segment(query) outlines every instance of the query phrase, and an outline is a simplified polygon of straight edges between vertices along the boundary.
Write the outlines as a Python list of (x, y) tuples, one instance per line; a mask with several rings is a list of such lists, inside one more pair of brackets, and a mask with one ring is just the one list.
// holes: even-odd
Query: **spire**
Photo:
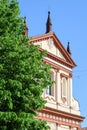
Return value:
[(24, 17), (24, 22), (25, 28), (24, 35), (28, 36), (28, 28), (26, 20), (26, 17)]
[(70, 45), (69, 41), (67, 47), (67, 52), (71, 55)]
[(46, 26), (46, 33), (48, 33), (52, 31), (52, 25), (50, 15), (50, 11), (48, 11), (48, 16)]

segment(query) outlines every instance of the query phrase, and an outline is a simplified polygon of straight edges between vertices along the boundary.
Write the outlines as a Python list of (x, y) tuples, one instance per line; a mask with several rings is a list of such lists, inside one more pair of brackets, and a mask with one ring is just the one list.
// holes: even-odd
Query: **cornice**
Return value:
[(66, 112), (55, 109), (47, 107), (46, 107), (39, 112), (43, 112), (51, 114), (58, 116), (63, 117), (70, 119), (79, 121), (80, 122), (81, 122), (86, 118), (81, 116), (74, 114), (76, 115)]
[[(47, 57), (61, 64), (66, 66), (67, 67), (71, 68), (71, 69), (75, 66), (66, 61), (56, 56), (49, 52), (47, 52)], [(41, 51), (43, 51), (43, 49), (41, 48), (38, 49)], [(45, 60), (46, 62), (46, 59)]]

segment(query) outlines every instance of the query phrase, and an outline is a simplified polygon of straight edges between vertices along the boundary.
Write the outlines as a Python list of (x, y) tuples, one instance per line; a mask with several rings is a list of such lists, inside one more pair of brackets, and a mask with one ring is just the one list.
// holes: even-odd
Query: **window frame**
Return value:
[[(46, 95), (53, 96), (54, 98), (55, 94), (55, 84), (51, 85), (53, 86), (48, 86), (46, 90)], [(55, 81), (55, 71), (53, 70), (51, 70), (50, 74), (51, 72), (51, 80), (54, 81)]]
[(63, 98), (67, 98), (67, 78), (66, 77), (62, 77), (62, 83), (61, 87), (62, 91), (62, 96)]

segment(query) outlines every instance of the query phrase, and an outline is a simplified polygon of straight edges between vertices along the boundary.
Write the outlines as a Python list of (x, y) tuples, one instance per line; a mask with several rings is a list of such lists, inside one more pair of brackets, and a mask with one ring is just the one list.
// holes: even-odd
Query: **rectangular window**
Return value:
[[(48, 86), (46, 90), (46, 94), (49, 95), (54, 96), (54, 83), (52, 86)], [(51, 71), (51, 80), (54, 81), (54, 73), (55, 72)]]
[(51, 86), (48, 86), (46, 90), (46, 94), (51, 95)]

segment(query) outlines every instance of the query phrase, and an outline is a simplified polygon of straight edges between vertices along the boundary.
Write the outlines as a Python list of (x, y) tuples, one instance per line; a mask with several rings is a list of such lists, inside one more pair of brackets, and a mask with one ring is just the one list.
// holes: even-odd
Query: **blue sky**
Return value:
[[(44, 34), (46, 30), (46, 23), (48, 12), (49, 11), (51, 12), (52, 28), (53, 32), (55, 32), (55, 33), (66, 49), (68, 40), (70, 43), (72, 53), (72, 57), (77, 65), (77, 67), (73, 69), (73, 96), (79, 101), (80, 105), (80, 107), (81, 115), (86, 117), (87, 119), (87, 100), (86, 102), (87, 96), (87, 91), (86, 93), (87, 87), (87, 83), (86, 85), (87, 77), (87, 0), (42, 0), (44, 1), (38, 0), (18, 0), (19, 2), (21, 13), (19, 14), (23, 17), (26, 16), (29, 29), (29, 35), (32, 36), (38, 35), (40, 34)], [(87, 126), (87, 120), (86, 118), (82, 124), (83, 127)]]

